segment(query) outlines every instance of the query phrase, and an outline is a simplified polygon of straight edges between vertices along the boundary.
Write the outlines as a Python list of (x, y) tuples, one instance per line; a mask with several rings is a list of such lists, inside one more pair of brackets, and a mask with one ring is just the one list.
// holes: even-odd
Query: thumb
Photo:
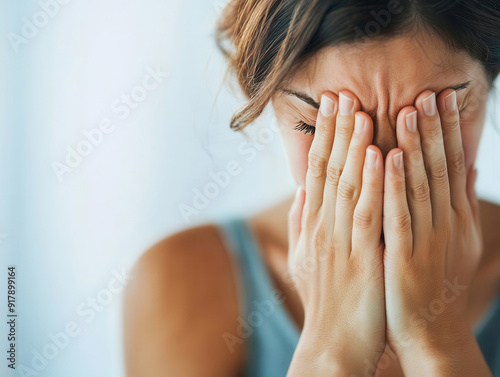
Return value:
[(288, 236), (289, 250), (294, 250), (297, 242), (300, 235), (301, 229), (301, 224), (302, 214), (305, 196), (305, 191), (302, 186), (298, 186), (294, 199), (289, 211), (288, 216)]

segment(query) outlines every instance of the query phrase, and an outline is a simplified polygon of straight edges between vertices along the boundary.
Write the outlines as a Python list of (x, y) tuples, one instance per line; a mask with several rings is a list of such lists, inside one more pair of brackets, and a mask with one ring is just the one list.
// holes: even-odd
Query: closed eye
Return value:
[(300, 121), (294, 128), (294, 130), (296, 130), (305, 134), (311, 133), (311, 135), (314, 135), (315, 131), (315, 127), (308, 124), (302, 121)]
[[(306, 123), (302, 121), (300, 121), (294, 128), (294, 129), (307, 135), (308, 134), (314, 135), (315, 133), (315, 127)], [(465, 108), (459, 109), (459, 115), (462, 115), (462, 113), (465, 109), (467, 107), (463, 107)]]

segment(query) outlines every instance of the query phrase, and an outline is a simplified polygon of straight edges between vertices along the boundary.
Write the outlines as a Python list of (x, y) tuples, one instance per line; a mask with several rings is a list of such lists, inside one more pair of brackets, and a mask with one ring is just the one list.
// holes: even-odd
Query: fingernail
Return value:
[(361, 134), (363, 131), (365, 125), (365, 121), (364, 117), (359, 114), (355, 114), (355, 123), (354, 132), (357, 134)]
[(436, 112), (436, 106), (435, 93), (433, 93), (423, 100), (423, 107), (425, 115), (430, 116), (434, 116)]
[(409, 132), (415, 132), (417, 129), (417, 111), (415, 111), (407, 115), (406, 116), (406, 126)]
[(353, 109), (354, 101), (340, 92), (339, 94), (340, 110), (340, 114), (343, 115), (348, 115), (352, 113)]
[(321, 114), (325, 117), (329, 117), (333, 115), (334, 109), (334, 103), (332, 99), (325, 95), (322, 95), (321, 97), (320, 110)]
[(453, 92), (446, 96), (445, 99), (445, 103), (447, 110), (451, 111), (455, 110), (457, 106), (456, 97), (456, 93), (454, 90)]
[(399, 152), (393, 156), (393, 160), (395, 168), (397, 169), (401, 169), (403, 164), (403, 152)]
[(372, 169), (375, 165), (377, 160), (377, 153), (374, 151), (368, 148), (367, 151), (367, 167), (368, 169)]

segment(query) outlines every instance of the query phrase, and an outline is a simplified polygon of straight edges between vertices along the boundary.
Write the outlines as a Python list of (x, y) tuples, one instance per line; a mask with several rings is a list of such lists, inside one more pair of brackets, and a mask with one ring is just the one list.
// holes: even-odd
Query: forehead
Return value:
[(384, 40), (373, 40), (367, 43), (330, 47), (321, 50), (301, 67), (288, 81), (285, 86), (305, 93), (317, 101), (323, 91), (331, 91), (350, 90), (356, 95), (367, 110), (383, 107), (387, 110), (392, 107), (400, 107), (411, 104), (421, 91), (429, 89), (438, 93), (449, 87), (478, 78), (483, 72), (480, 64), (474, 60), (464, 51), (451, 51), (440, 38), (429, 34), (418, 33), (399, 36)]

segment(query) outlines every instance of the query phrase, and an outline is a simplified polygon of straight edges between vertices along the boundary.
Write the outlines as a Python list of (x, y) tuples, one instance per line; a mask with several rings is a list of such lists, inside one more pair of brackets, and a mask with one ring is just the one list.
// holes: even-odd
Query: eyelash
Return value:
[[(296, 130), (305, 134), (311, 133), (311, 136), (315, 134), (315, 127), (308, 124), (302, 121), (300, 121), (294, 128), (294, 130)], [(464, 109), (462, 109), (458, 111), (460, 116), (463, 110)]]
[(311, 133), (311, 135), (314, 135), (315, 131), (315, 127), (308, 124), (302, 121), (300, 121), (294, 128), (294, 130), (296, 130), (305, 134)]

